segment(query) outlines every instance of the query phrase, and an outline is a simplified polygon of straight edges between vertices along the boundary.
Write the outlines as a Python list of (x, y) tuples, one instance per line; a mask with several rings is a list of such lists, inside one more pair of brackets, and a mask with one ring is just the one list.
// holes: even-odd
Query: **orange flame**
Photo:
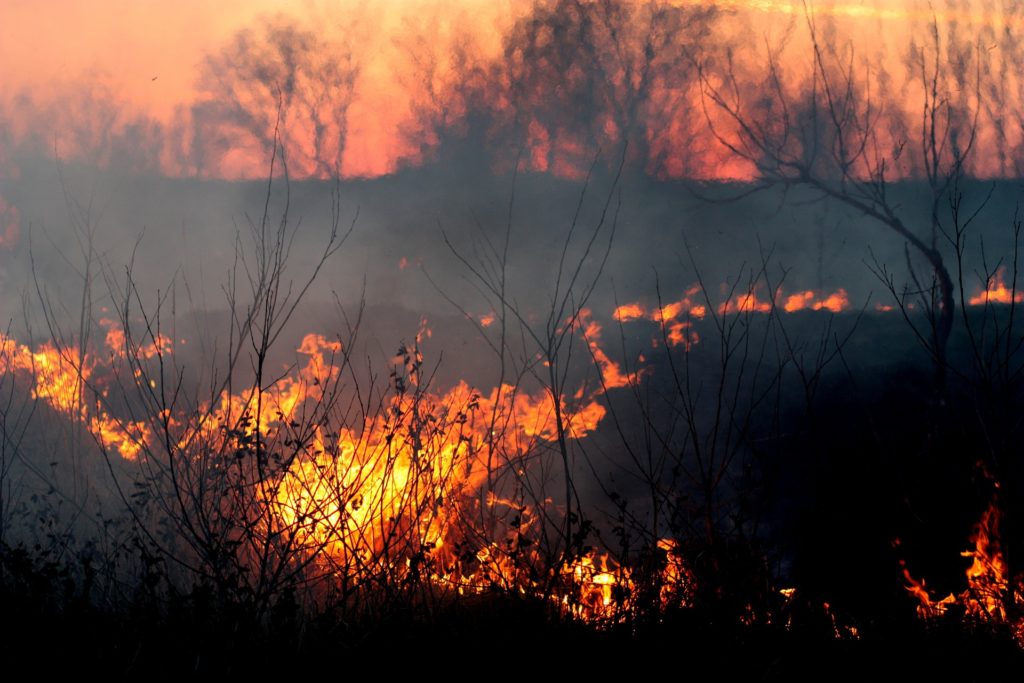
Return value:
[(1024, 648), (1024, 617), (1007, 609), (1008, 605), (1019, 603), (1024, 594), (1024, 584), (1019, 583), (1011, 584), (1007, 566), (999, 540), (999, 527), (1002, 513), (994, 499), (976, 524), (970, 540), (974, 547), (961, 553), (964, 558), (972, 558), (972, 564), (966, 571), (967, 588), (960, 594), (950, 594), (940, 599), (934, 599), (923, 581), (915, 579), (904, 565), (903, 571), (907, 591), (918, 600), (918, 615), (925, 619), (935, 618), (944, 614), (952, 605), (958, 605), (963, 609), (965, 616), (982, 621), (1008, 624), (1020, 644)]
[(80, 420), (87, 426), (100, 445), (105, 448), (115, 448), (125, 459), (134, 460), (150, 437), (149, 430), (143, 421), (124, 422), (113, 417), (99, 405), (91, 406), (85, 399), (86, 384), (92, 373), (92, 361), (83, 362), (77, 349), (72, 347), (59, 348), (49, 341), (43, 344), (35, 351), (0, 334), (0, 373), (22, 374), (29, 377), (32, 385), (31, 394), (33, 399), (42, 401), (61, 414)]
[(1018, 290), (1016, 286), (1008, 287), (1005, 282), (1005, 267), (1000, 266), (994, 274), (988, 278), (984, 291), (969, 299), (969, 305), (976, 306), (991, 304), (1004, 304), (1019, 303), (1024, 301), (1024, 292)]
[(680, 300), (663, 305), (650, 313), (649, 318), (654, 322), (665, 323), (676, 319), (685, 314), (694, 318), (701, 319), (706, 315), (706, 307), (695, 302), (701, 291), (699, 284), (694, 284), (688, 289)]
[(638, 302), (618, 306), (613, 313), (613, 318), (618, 321), (625, 322), (645, 317), (646, 314), (643, 306)]
[[(127, 342), (124, 332), (118, 323), (108, 318), (101, 318), (98, 322), (100, 326), (107, 328), (105, 343), (111, 353), (122, 358), (126, 356)], [(171, 339), (163, 334), (157, 333), (153, 341), (131, 349), (132, 354), (136, 353), (142, 358), (151, 358), (172, 352), (173, 343)]]
[(823, 298), (813, 291), (809, 290), (788, 296), (785, 300), (783, 307), (785, 311), (790, 313), (808, 309), (817, 311), (826, 310), (837, 313), (847, 310), (849, 306), (849, 298), (845, 289), (841, 288)]
[(684, 321), (680, 322), (676, 321), (669, 325), (667, 331), (667, 341), (670, 346), (683, 346), (686, 351), (691, 351), (695, 345), (699, 343), (700, 337), (698, 333), (692, 329), (693, 325), (690, 321)]
[(769, 313), (772, 309), (772, 305), (770, 301), (764, 301), (759, 298), (755, 289), (748, 292), (737, 294), (720, 305), (719, 310), (719, 314), (748, 313)]
[[(538, 452), (563, 439), (583, 439), (598, 428), (607, 410), (599, 400), (606, 391), (638, 382), (640, 372), (627, 372), (601, 348), (602, 328), (585, 309), (571, 323), (588, 346), (603, 383), (598, 389), (581, 388), (569, 398), (543, 388), (531, 393), (507, 383), (481, 393), (462, 381), (442, 394), (420, 385), (418, 342), (431, 334), (424, 320), (414, 347), (398, 354), (410, 381), (360, 422), (333, 427), (326, 420), (312, 425), (311, 437), (295, 446), (295, 454), (254, 483), (252, 504), (261, 509), (257, 517), (268, 533), (287, 533), (293, 547), (329, 569), (345, 567), (357, 584), (382, 567), (399, 576), (420, 572), (436, 585), (463, 592), (479, 592), (495, 586), (545, 595), (568, 614), (587, 621), (609, 624), (631, 611), (638, 586), (631, 569), (598, 550), (568, 555), (553, 566), (526, 540), (557, 509), (543, 511), (500, 497), (488, 482), (496, 462), (523, 478)], [(102, 450), (145, 464), (167, 445), (185, 460), (201, 449), (243, 459), (246, 442), (269, 443), (303, 420), (341, 376), (342, 343), (317, 334), (307, 334), (295, 349), (306, 359), (267, 387), (250, 387), (237, 393), (224, 392), (191, 414), (159, 414), (138, 420), (117, 418), (102, 403), (104, 378), (125, 358), (134, 361), (175, 353), (170, 339), (157, 335), (146, 344), (135, 343), (114, 321), (103, 319), (109, 353), (83, 356), (77, 349), (48, 342), (33, 349), (0, 335), (0, 372), (18, 374), (30, 384), (32, 396), (84, 425)], [(662, 605), (686, 604), (694, 581), (674, 541), (663, 539), (656, 544), (663, 556), (659, 585)], [(474, 509), (508, 512), (488, 529), (478, 527)], [(133, 379), (161, 391), (140, 369), (134, 369)], [(548, 577), (539, 576), (535, 567), (547, 567)], [(87, 390), (96, 393), (96, 401), (86, 400)], [(162, 424), (169, 432), (154, 438)], [(555, 506), (549, 499), (534, 504)]]
[(581, 311), (579, 323), (584, 329), (584, 335), (596, 364), (601, 372), (604, 389), (620, 388), (635, 383), (637, 379), (637, 373), (623, 373), (619, 365), (610, 359), (600, 345), (602, 329), (600, 325), (592, 319), (591, 310), (585, 309)]

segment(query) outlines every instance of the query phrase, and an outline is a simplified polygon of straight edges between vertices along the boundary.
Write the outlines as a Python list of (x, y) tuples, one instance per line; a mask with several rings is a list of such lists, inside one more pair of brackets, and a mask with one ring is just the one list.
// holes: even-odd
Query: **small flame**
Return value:
[[(105, 343), (111, 353), (122, 358), (126, 356), (127, 342), (124, 332), (118, 323), (108, 318), (102, 318), (98, 321), (100, 326), (106, 328)], [(173, 341), (163, 334), (157, 333), (153, 341), (142, 345), (135, 349), (131, 349), (132, 353), (146, 359), (171, 353), (173, 345)]]
[(613, 318), (618, 321), (623, 322), (639, 319), (646, 317), (646, 311), (640, 303), (636, 302), (618, 306), (613, 313)]
[(665, 323), (677, 319), (684, 314), (694, 318), (701, 319), (706, 316), (706, 306), (694, 302), (701, 291), (699, 284), (694, 284), (688, 289), (680, 300), (663, 305), (650, 313), (649, 318), (652, 322)]
[(772, 309), (772, 305), (770, 301), (760, 300), (755, 289), (745, 293), (737, 294), (719, 306), (719, 314), (748, 313), (769, 313)]
[(693, 325), (690, 321), (672, 322), (668, 327), (666, 339), (669, 345), (674, 347), (679, 346), (683, 346), (686, 351), (691, 351), (695, 345), (699, 343), (700, 337), (698, 333), (692, 329)]
[(785, 300), (783, 307), (785, 311), (790, 313), (802, 310), (827, 310), (834, 313), (839, 313), (849, 308), (849, 298), (845, 289), (841, 288), (826, 296), (822, 297), (812, 290), (809, 290), (788, 296)]

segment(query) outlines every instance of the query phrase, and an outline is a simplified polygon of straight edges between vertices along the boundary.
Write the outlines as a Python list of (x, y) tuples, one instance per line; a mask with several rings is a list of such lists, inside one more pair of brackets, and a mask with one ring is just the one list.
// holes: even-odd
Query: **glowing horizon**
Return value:
[[(400, 133), (409, 121), (413, 104), (409, 81), (415, 76), (403, 51), (418, 32), (428, 36), (440, 55), (460, 41), (471, 43), (478, 58), (495, 58), (502, 47), (503, 31), (533, 6), (533, 2), (470, 0), (386, 0), (372, 4), (310, 0), (299, 5), (281, 0), (227, 0), (214, 4), (193, 0), (141, 3), (130, 0), (107, 0), (100, 11), (88, 0), (60, 0), (46, 3), (12, 0), (0, 8), (0, 118), (15, 99), (26, 98), (44, 110), (83, 95), (111, 99), (110, 105), (166, 126), (198, 100), (200, 66), (242, 29), (263, 25), (275, 17), (289, 17), (326, 35), (342, 31), (358, 56), (360, 71), (349, 113), (344, 160), (345, 176), (374, 176), (390, 172), (412, 152)], [(790, 38), (802, 46), (799, 19), (806, 10), (841, 23), (844, 37), (863, 53), (888, 55), (887, 60), (903, 59), (911, 27), (935, 21), (1000, 28), (1019, 26), (1023, 17), (968, 8), (934, 10), (915, 0), (901, 3), (835, 1), (809, 3), (781, 0), (673, 0), (672, 4), (691, 6), (713, 5), (736, 15), (723, 19), (724, 30), (762, 33), (765, 41)], [(69, 135), (56, 117), (45, 132), (60, 153), (60, 141)], [(16, 140), (33, 124), (12, 115), (5, 123)], [(238, 160), (224, 172), (229, 178), (248, 162)], [(778, 19), (752, 18), (752, 13), (772, 15)]]

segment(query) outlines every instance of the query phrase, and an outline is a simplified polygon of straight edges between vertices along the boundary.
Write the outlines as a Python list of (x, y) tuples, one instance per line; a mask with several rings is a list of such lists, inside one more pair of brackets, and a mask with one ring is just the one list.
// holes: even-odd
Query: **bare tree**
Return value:
[[(944, 254), (943, 204), (957, 180), (965, 174), (978, 132), (978, 94), (981, 82), (977, 56), (969, 44), (946, 45), (935, 19), (923, 44), (913, 43), (907, 56), (910, 87), (920, 89), (916, 135), (906, 123), (908, 114), (897, 105), (878, 96), (879, 82), (872, 80), (873, 70), (857, 56), (851, 45), (838, 40), (832, 31), (827, 35), (810, 9), (805, 16), (812, 54), (811, 72), (794, 92), (780, 59), (780, 49), (768, 48), (766, 73), (745, 77), (732, 52), (726, 55), (722, 66), (702, 65), (701, 75), (704, 110), (711, 133), (735, 156), (748, 163), (755, 173), (754, 191), (771, 187), (809, 189), (821, 199), (843, 203), (888, 229), (907, 245), (907, 265), (913, 285), (899, 288), (898, 298), (906, 310), (911, 300), (922, 308), (927, 318), (926, 330), (907, 318), (933, 359), (938, 392), (946, 391), (947, 349), (955, 314), (955, 287)], [(919, 174), (926, 179), (930, 194), (927, 214), (921, 222), (914, 207), (907, 208), (890, 192), (893, 177)], [(892, 273), (877, 263), (878, 276), (891, 283)], [(919, 273), (914, 259), (923, 259), (928, 271)], [(879, 78), (883, 86), (889, 82), (884, 70)]]
[[(659, 0), (625, 3), (608, 0), (545, 0), (534, 3), (526, 14), (515, 22), (505, 39), (499, 59), (487, 63), (460, 45), (452, 55), (437, 56), (426, 41), (407, 46), (428, 92), (418, 101), (416, 135), (429, 140), (469, 134), (482, 135), (493, 153), (510, 166), (511, 160), (495, 143), (513, 142), (513, 149), (528, 149), (527, 165), (535, 170), (553, 169), (582, 176), (594, 154), (628, 144), (630, 166), (657, 176), (674, 164), (690, 162), (690, 154), (677, 148), (681, 138), (689, 136), (687, 143), (694, 143), (700, 116), (693, 113), (693, 94), (699, 82), (693, 58), (697, 45), (708, 36), (718, 12), (712, 7), (681, 6)], [(438, 92), (438, 64), (455, 69), (455, 78)]]
[[(1018, 319), (1020, 215), (1002, 218), (1011, 235), (1002, 254), (986, 250), (984, 233), (976, 243), (972, 231), (991, 220), (987, 214), (997, 183), (977, 192), (979, 176), (1017, 173), (1009, 153), (1019, 142), (1013, 125), (1020, 86), (1011, 66), (1020, 63), (1020, 53), (1011, 31), (997, 37), (989, 24), (970, 36), (955, 18), (940, 24), (938, 17), (919, 27), (904, 57), (903, 83), (879, 65), (863, 60), (809, 9), (804, 15), (811, 52), (811, 72), (793, 89), (778, 49), (768, 48), (767, 70), (752, 78), (732, 52), (720, 64), (705, 63), (702, 69), (704, 104), (708, 125), (721, 144), (753, 170), (753, 190), (803, 188), (822, 200), (844, 204), (883, 227), (904, 243), (905, 269), (902, 274), (873, 255), (870, 267), (894, 300), (916, 338), (932, 357), (937, 410), (929, 411), (925, 452), (932, 456), (962, 438), (968, 446), (963, 459), (929, 462), (936, 470), (974, 468), (977, 498), (984, 498), (999, 526), (990, 532), (1003, 543), (996, 550), (1010, 580), (998, 585), (987, 619), (1014, 624), (1020, 617), (1012, 586), (1018, 571), (1020, 463), (1018, 417), (1021, 394), (1021, 337)], [(933, 510), (949, 502), (918, 491), (914, 496), (920, 509)], [(1017, 16), (1017, 8), (1002, 9), (1004, 19)], [(950, 345), (958, 321), (956, 356)], [(922, 185), (924, 197), (913, 194)]]
[(206, 59), (200, 81), (201, 97), (192, 110), (199, 151), (220, 156), (249, 143), (261, 156), (260, 163), (269, 158), (278, 143), (282, 149), (281, 161), (292, 175), (331, 178), (342, 175), (348, 132), (348, 112), (353, 100), (360, 67), (351, 43), (352, 27), (337, 27), (339, 35), (331, 37), (323, 32), (303, 27), (293, 20), (278, 18), (267, 23), (261, 31), (241, 30), (222, 51)]

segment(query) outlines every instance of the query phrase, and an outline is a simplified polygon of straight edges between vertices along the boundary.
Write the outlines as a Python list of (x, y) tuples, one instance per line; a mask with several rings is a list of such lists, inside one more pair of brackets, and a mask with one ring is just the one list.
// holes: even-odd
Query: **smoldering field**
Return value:
[[(1019, 604), (1020, 361), (1016, 137), (1001, 120), (1016, 109), (1012, 77), (971, 51), (964, 34), (926, 22), (901, 68), (903, 101), (879, 105), (887, 83), (849, 81), (855, 53), (837, 49), (844, 25), (806, 20), (812, 63), (721, 61), (729, 46), (711, 41), (731, 14), (666, 4), (539, 3), (512, 24), (496, 64), (467, 51), (417, 63), (432, 79), (387, 174), (360, 179), (345, 172), (351, 80), (335, 43), (279, 16), (241, 32), (203, 63), (200, 99), (169, 128), (136, 118), (94, 95), (62, 101), (92, 113), (68, 136), (58, 106), (43, 119), (70, 148), (40, 144), (48, 131), (24, 125), (27, 98), (7, 109), (0, 214), (9, 224), (0, 255), (0, 310), (4, 318), (0, 526), (1, 594), (29, 635), (5, 639), (12, 652), (45, 630), (115, 625), (116, 639), (82, 639), (76, 655), (121, 670), (159, 665), (213, 672), (272, 666), (262, 644), (278, 641), (290, 653), (368, 651), (412, 640), (417, 653), (439, 645), (436, 627), (474, 642), (536, 631), (534, 643), (607, 644), (646, 656), (681, 637), (717, 653), (739, 645), (755, 655), (738, 668), (783, 675), (815, 647), (833, 655), (954, 652), (966, 667), (1014, 659), (1024, 636)], [(988, 56), (1012, 64), (1012, 43)]]

